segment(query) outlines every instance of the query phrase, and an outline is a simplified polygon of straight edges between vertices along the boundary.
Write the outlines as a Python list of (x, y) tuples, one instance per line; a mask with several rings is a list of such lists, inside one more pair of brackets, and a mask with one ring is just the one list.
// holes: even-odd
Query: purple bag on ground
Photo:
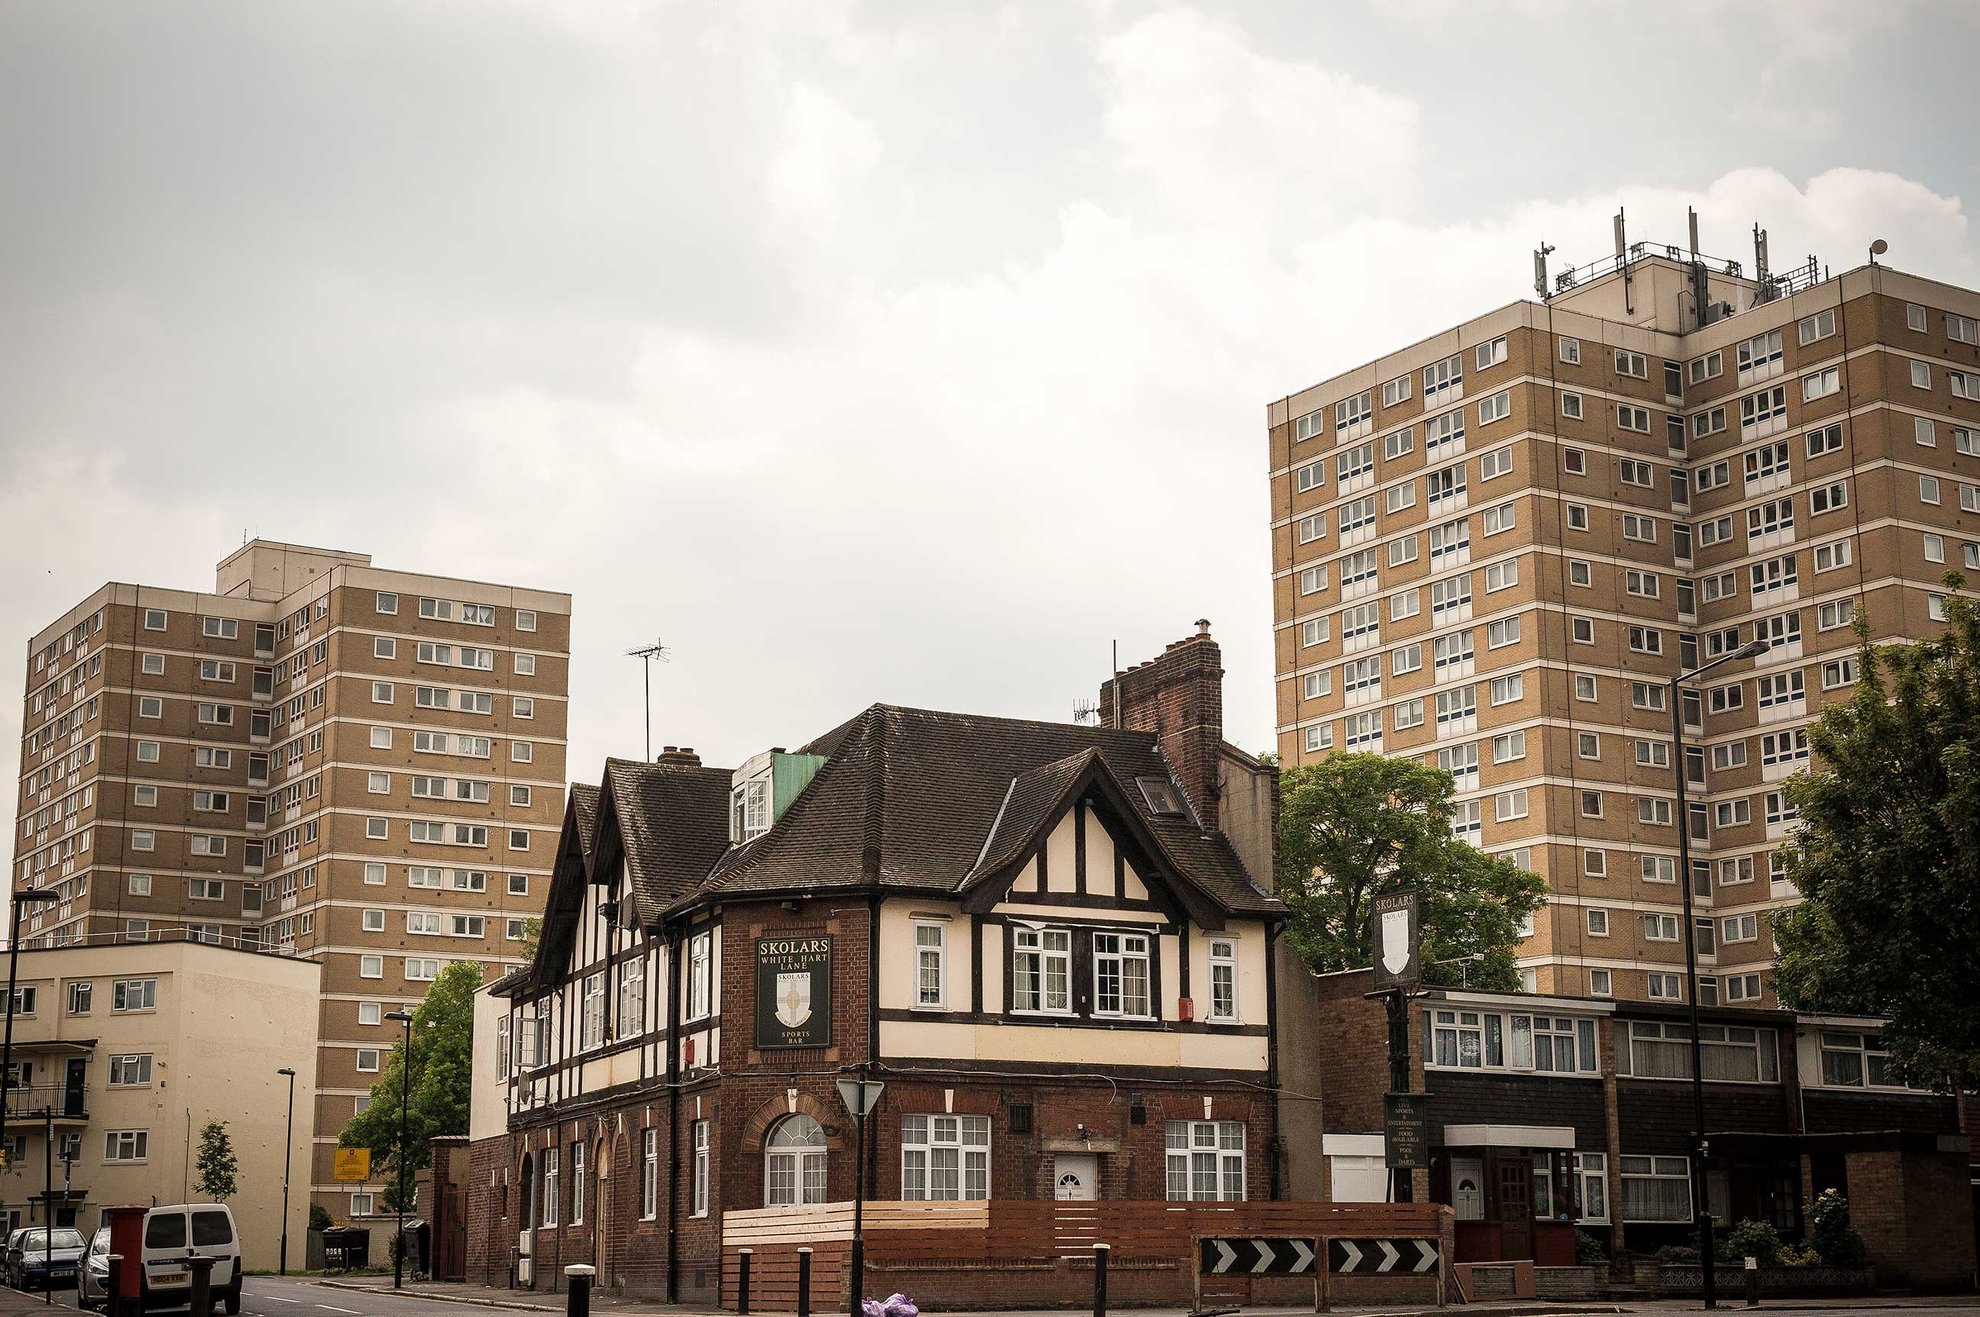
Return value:
[(916, 1304), (904, 1295), (896, 1292), (884, 1300), (867, 1299), (862, 1300), (861, 1311), (864, 1317), (919, 1317), (919, 1310)]

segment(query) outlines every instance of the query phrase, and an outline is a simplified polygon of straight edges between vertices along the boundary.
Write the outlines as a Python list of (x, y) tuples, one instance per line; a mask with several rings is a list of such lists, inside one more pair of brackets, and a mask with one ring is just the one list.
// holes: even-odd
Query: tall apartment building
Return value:
[(1945, 572), (1980, 569), (1980, 294), (1871, 264), (1831, 278), (1814, 261), (1786, 276), (1746, 278), (1736, 263), (1643, 245), (1541, 287), (1546, 300), (1504, 306), (1270, 405), (1278, 746), (1289, 765), (1348, 749), (1418, 757), (1454, 774), (1460, 834), (1541, 874), (1552, 891), (1521, 951), (1528, 988), (1557, 994), (1681, 1000), (1683, 959), (1670, 679), (1763, 638), (1765, 653), (1724, 663), (1681, 697), (1704, 1003), (1771, 1005), (1771, 915), (1798, 895), (1771, 857), (1794, 820), (1780, 784), (1808, 762), (1807, 721), (1855, 679), (1858, 616), (1876, 640), (1926, 635), (1942, 617)]
[(334, 1185), (330, 1156), (336, 1137), (366, 1097), (398, 1032), (382, 1016), (416, 1000), (446, 962), (478, 959), (493, 977), (524, 961), (525, 920), (541, 914), (564, 804), (570, 601), (566, 594), (374, 568), (368, 556), (254, 540), (219, 562), (214, 593), (107, 583), (34, 638), (28, 650), (15, 883), (55, 890), (59, 900), (26, 907), (21, 933), (27, 946), (181, 938), (311, 958), (322, 963), (313, 1183), (320, 1201), (342, 1213), (353, 1185)]

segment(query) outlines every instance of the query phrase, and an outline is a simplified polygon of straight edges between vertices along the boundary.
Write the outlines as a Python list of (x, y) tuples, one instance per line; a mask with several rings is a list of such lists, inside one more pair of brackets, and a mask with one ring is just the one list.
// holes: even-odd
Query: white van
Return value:
[(204, 1203), (161, 1206), (148, 1211), (144, 1220), (142, 1252), (142, 1286), (144, 1306), (169, 1306), (188, 1302), (192, 1275), (186, 1263), (189, 1252), (216, 1259), (210, 1274), (210, 1293), (223, 1301), (226, 1314), (239, 1314), (242, 1300), (241, 1249), (231, 1210), (224, 1204)]

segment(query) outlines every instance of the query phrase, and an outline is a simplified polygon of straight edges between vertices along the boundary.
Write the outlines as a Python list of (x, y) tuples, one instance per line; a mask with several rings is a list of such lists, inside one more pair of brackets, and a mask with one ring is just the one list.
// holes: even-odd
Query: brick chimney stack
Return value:
[(696, 767), (701, 765), (701, 759), (692, 747), (679, 747), (671, 746), (664, 746), (660, 754), (656, 756), (654, 762), (660, 765), (670, 765)]
[(1169, 644), (1160, 657), (1128, 669), (1103, 685), (1100, 694), (1100, 724), (1134, 731), (1153, 732), (1205, 830), (1221, 829), (1219, 778), (1222, 749), (1222, 651), (1211, 636), (1209, 621), (1199, 618), (1194, 635)]

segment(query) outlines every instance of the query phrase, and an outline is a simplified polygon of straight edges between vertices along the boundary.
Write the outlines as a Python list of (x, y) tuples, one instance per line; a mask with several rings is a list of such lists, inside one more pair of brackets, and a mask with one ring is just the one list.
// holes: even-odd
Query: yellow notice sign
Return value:
[(363, 1148), (337, 1148), (333, 1155), (333, 1174), (337, 1181), (361, 1182), (370, 1179), (370, 1150)]

